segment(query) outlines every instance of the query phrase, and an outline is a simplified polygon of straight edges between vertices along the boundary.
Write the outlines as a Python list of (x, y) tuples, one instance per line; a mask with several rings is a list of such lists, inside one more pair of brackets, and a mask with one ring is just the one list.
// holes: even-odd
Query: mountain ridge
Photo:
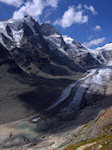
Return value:
[[(51, 59), (53, 57), (52, 61), (53, 60), (57, 59), (56, 62), (60, 57), (60, 61), (62, 58), (66, 60), (64, 63), (68, 60), (70, 60), (69, 63), (71, 60), (71, 67), (73, 62), (74, 63), (80, 67), (86, 69), (92, 68), (95, 64), (96, 67), (108, 62), (105, 62), (107, 58), (105, 59), (105, 51), (104, 49), (106, 49), (104, 45), (104, 47), (93, 50), (87, 48), (82, 45), (71, 38), (65, 35), (62, 36), (55, 28), (48, 24), (42, 23), (44, 24), (39, 25), (34, 19), (29, 16), (26, 16), (22, 19), (14, 20), (14, 19), (0, 22), (0, 28), (2, 29), (1, 32), (0, 41), (2, 44), (4, 46), (10, 50), (17, 47), (21, 47), (25, 42), (25, 40), (27, 40), (26, 42), (29, 42), (37, 47), (42, 51), (47, 54), (50, 55)], [(88, 57), (90, 56), (95, 61), (97, 62), (93, 65), (92, 62), (88, 61)], [(84, 62), (86, 62), (86, 66), (87, 66), (89, 62), (91, 65), (86, 68), (84, 68)], [(111, 43), (110, 45), (110, 50), (111, 48)], [(110, 53), (109, 51), (108, 49), (108, 53)], [(108, 59), (111, 57), (107, 56), (106, 57), (110, 57)], [(6, 44), (4, 42), (5, 40)], [(9, 46), (10, 44), (10, 48)]]

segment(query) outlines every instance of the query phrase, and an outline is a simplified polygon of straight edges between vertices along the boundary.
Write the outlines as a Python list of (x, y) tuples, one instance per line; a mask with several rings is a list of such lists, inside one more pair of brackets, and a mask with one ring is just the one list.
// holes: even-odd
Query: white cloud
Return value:
[(37, 19), (35, 20), (39, 19), (39, 17), (42, 13), (44, 8), (48, 6), (50, 6), (54, 8), (56, 8), (58, 4), (58, 1), (60, 0), (51, 0), (53, 1), (49, 0), (44, 1), (46, 0), (31, 0), (33, 1), (28, 1), (21, 7), (20, 8), (20, 9), (14, 12), (13, 17), (14, 19), (18, 19), (22, 18), (27, 14), (31, 16), (35, 19)]
[(93, 14), (93, 15), (97, 14), (97, 12), (93, 6), (90, 6), (84, 5), (84, 8), (91, 11)]
[(106, 38), (104, 37), (100, 38), (99, 38), (89, 41), (91, 42), (87, 42), (83, 43), (85, 46), (90, 47), (96, 45), (98, 45), (104, 42)]
[(23, 5), (23, 0), (0, 0), (0, 2), (2, 2), (8, 5), (12, 5), (17, 7), (21, 6), (22, 3)]
[(18, 10), (14, 12), (13, 17), (14, 19), (18, 19), (22, 18), (27, 14), (31, 15), (33, 18), (37, 19), (39, 15), (41, 15), (44, 8), (44, 4), (43, 4), (42, 0), (38, 0), (37, 2), (37, 0), (33, 0), (33, 2), (26, 2), (24, 6), (23, 6)]
[(54, 25), (59, 25), (64, 28), (68, 27), (75, 23), (82, 24), (87, 22), (88, 20), (88, 16), (87, 15), (83, 15), (83, 11), (81, 10), (74, 10), (76, 9), (72, 6), (70, 6), (66, 12), (65, 10), (65, 12), (61, 19), (57, 19), (54, 23)]
[(59, 0), (46, 0), (46, 5), (50, 5), (52, 7), (57, 8)]
[(96, 25), (94, 29), (96, 31), (100, 31), (101, 30), (101, 26), (100, 25)]
[(82, 4), (80, 4), (76, 7), (79, 9), (82, 9)]

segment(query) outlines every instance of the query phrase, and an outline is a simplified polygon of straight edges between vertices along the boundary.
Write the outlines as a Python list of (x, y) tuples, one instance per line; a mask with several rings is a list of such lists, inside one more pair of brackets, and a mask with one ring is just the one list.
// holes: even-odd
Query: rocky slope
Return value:
[[(78, 150), (82, 150), (82, 149), (86, 150), (99, 149), (103, 150), (104, 149), (112, 149), (112, 107), (107, 108), (109, 109), (103, 110), (102, 110), (98, 116), (93, 120), (87, 124), (84, 125), (79, 127), (80, 128), (75, 129), (71, 136), (65, 142), (59, 146), (60, 148), (58, 149), (70, 150), (74, 150), (74, 149)], [(62, 148), (63, 146), (70, 144), (66, 148)]]

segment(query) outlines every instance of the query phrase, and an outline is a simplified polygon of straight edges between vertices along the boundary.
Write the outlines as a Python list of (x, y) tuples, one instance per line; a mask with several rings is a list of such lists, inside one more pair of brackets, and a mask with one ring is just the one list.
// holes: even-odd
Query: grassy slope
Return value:
[(85, 150), (90, 150), (95, 149), (93, 150), (98, 149), (96, 148), (100, 145), (101, 146), (100, 150), (112, 150), (112, 132), (109, 134), (108, 132), (111, 130), (112, 131), (112, 124), (108, 126), (102, 131), (104, 132), (103, 135), (99, 135), (97, 138), (88, 140), (87, 141), (83, 141), (75, 144), (72, 144), (68, 146), (65, 148), (63, 149), (66, 150), (75, 150), (80, 147), (90, 143), (96, 142), (97, 143), (92, 146), (86, 148), (85, 146)]

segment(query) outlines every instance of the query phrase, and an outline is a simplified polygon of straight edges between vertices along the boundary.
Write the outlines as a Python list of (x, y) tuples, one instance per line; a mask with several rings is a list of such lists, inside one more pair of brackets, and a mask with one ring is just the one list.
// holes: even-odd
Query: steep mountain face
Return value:
[[(48, 24), (42, 23), (44, 24), (39, 25), (34, 19), (29, 16), (25, 16), (24, 19), (20, 19), (16, 20), (13, 19), (7, 20), (0, 22), (0, 41), (3, 46), (8, 49), (18, 64), (19, 65), (29, 72), (33, 74), (41, 73), (42, 72), (47, 73), (53, 75), (60, 75), (61, 69), (63, 68), (63, 72), (61, 75), (70, 75), (72, 71), (73, 72), (79, 72), (95, 67), (100, 66), (104, 64), (108, 62), (106, 61), (110, 59), (110, 56), (111, 50), (108, 50), (108, 54), (106, 51), (105, 53), (105, 47), (99, 50), (100, 49), (94, 50), (96, 51), (88, 49), (82, 45), (66, 35), (61, 35), (55, 28)], [(20, 53), (24, 54), (24, 62)], [(55, 69), (52, 68), (57, 68), (55, 72)], [(32, 51), (29, 49), (33, 49)], [(45, 66), (47, 66), (47, 70), (46, 68)], [(68, 71), (70, 69), (71, 71)]]
[[(44, 24), (41, 25), (41, 30), (44, 37), (44, 38), (48, 44), (51, 50), (52, 54), (53, 55), (58, 56), (68, 57), (69, 59), (74, 61), (77, 65), (85, 69), (88, 69), (93, 68), (99, 66), (100, 66), (105, 63), (105, 60), (103, 59), (105, 54), (100, 54), (103, 52), (98, 52), (98, 50), (96, 50), (97, 52), (95, 53), (94, 51), (87, 48), (70, 37), (66, 35), (60, 35), (60, 34), (56, 29), (49, 25), (44, 23)], [(55, 51), (52, 50), (56, 49), (55, 50)]]
[[(0, 26), (1, 32), (0, 31), (1, 36), (0, 37), (3, 45), (10, 50), (11, 50), (16, 47), (20, 47), (25, 41), (24, 42), (23, 37), (29, 37), (27, 36), (31, 37), (32, 35), (39, 36), (40, 36), (39, 31), (40, 33), (39, 29), (40, 31), (39, 26), (39, 24), (29, 16), (25, 16), (27, 17), (24, 17), (24, 19), (12, 20), (14, 19), (7, 20), (0, 22)], [(10, 42), (10, 45), (7, 43)]]
[[(48, 24), (42, 23), (44, 24), (39, 25), (34, 19), (29, 16), (25, 16), (24, 19), (20, 19), (16, 20), (13, 19), (7, 20), (0, 22), (0, 30), (1, 28), (0, 35), (0, 43), (12, 53), (15, 58), (15, 53), (19, 53), (19, 52), (18, 48), (22, 49), (20, 51), (24, 53), (24, 49), (31, 46), (31, 48), (36, 49), (35, 52), (40, 53), (39, 55), (42, 55), (42, 57), (46, 57), (49, 61), (53, 62), (59, 65), (63, 65), (66, 66), (73, 71), (79, 71), (83, 70), (81, 68), (87, 69), (102, 65), (103, 64), (107, 63), (108, 62), (106, 61), (110, 59), (111, 49), (110, 51), (111, 44), (101, 48), (96, 49), (95, 51), (93, 50), (88, 49), (82, 45), (66, 35), (61, 35), (55, 28)], [(32, 51), (28, 50), (27, 50), (30, 56), (31, 53), (31, 58), (29, 59), (34, 59), (34, 56), (32, 56)], [(105, 52), (105, 50), (107, 51), (109, 52)], [(36, 69), (39, 70), (39, 68)], [(28, 46), (26, 45), (29, 44)]]
[(18, 66), (12, 58), (8, 50), (6, 50), (0, 43), (0, 66), (6, 65), (8, 70), (6, 70), (10, 73), (15, 74), (21, 74), (22, 72), (21, 68)]
[(50, 25), (45, 23), (41, 24), (41, 29), (42, 35), (49, 36), (55, 34), (56, 34), (60, 35), (59, 31), (58, 31)]
[[(12, 56), (15, 60), (18, 65), (22, 67), (27, 71), (35, 75), (39, 73), (40, 72), (41, 73), (53, 75), (69, 75), (74, 72), (80, 71), (83, 72), (83, 69), (77, 65), (62, 52), (58, 52), (59, 50), (54, 47), (51, 48), (54, 50), (51, 50), (47, 40), (47, 43), (46, 40), (43, 35), (45, 31), (46, 30), (47, 33), (48, 34), (47, 30), (45, 29), (43, 25), (40, 26), (38, 23), (29, 16), (25, 16), (24, 19), (18, 20), (8, 20), (1, 22), (0, 23), (0, 30), (1, 28), (0, 36), (0, 40), (2, 45), (9, 50)], [(54, 32), (49, 26), (47, 26), (49, 33), (50, 35)], [(59, 32), (55, 30), (57, 33)]]
[(72, 58), (68, 56), (70, 56), (67, 50), (68, 50), (68, 46), (65, 42), (63, 37), (55, 28), (48, 24), (45, 24), (45, 23), (41, 25), (41, 31), (45, 40), (48, 44), (50, 52), (49, 53), (50, 56), (53, 61), (58, 62), (58, 64), (60, 64), (67, 65), (70, 69), (74, 71), (74, 70), (79, 71), (81, 66), (82, 69), (82, 66), (76, 64), (73, 59), (70, 59)]

